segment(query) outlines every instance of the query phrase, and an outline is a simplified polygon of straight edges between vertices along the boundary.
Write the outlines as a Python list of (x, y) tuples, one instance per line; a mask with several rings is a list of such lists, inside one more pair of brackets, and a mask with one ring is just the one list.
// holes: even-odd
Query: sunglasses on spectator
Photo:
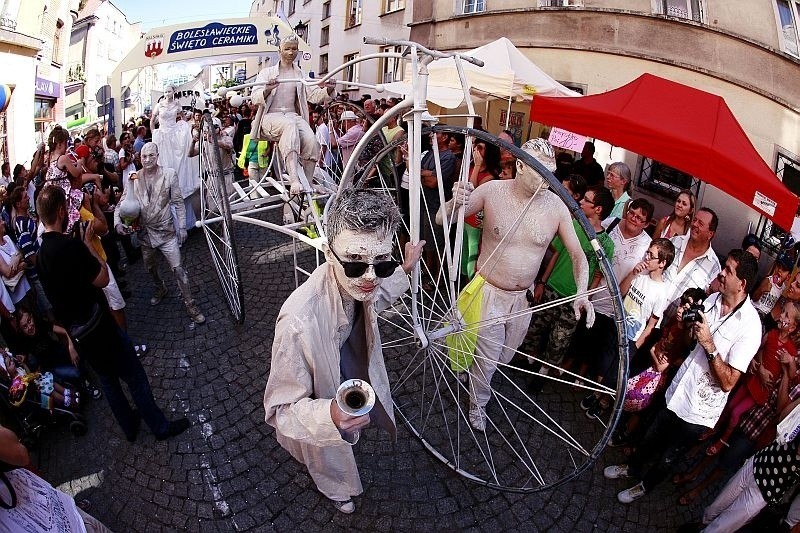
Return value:
[(343, 268), (345, 275), (349, 278), (356, 278), (364, 275), (368, 268), (372, 266), (377, 277), (382, 278), (386, 278), (392, 275), (396, 269), (400, 264), (400, 262), (393, 260), (370, 263), (358, 261), (343, 261), (331, 247), (331, 252)]

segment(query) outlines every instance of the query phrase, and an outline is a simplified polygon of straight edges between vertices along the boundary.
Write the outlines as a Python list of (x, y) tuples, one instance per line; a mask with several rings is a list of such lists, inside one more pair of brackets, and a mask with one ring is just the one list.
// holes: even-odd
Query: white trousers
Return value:
[(263, 114), (261, 124), (262, 134), (270, 141), (277, 142), (280, 152), (286, 163), (284, 168), (291, 178), (295, 178), (295, 170), (289, 162), (292, 153), (297, 155), (298, 163), (302, 167), (309, 184), (312, 179), (320, 148), (315, 135), (307, 121), (301, 116), (292, 112), (272, 112)]
[[(527, 332), (531, 319), (531, 314), (526, 314), (497, 324), (482, 326), (477, 331), (478, 336), (473, 364), (470, 368), (470, 392), (472, 402), (484, 408), (489, 401), (491, 394), (490, 383), (499, 363), (507, 364), (523, 341)], [(481, 321), (508, 315), (529, 308), (525, 290), (519, 291), (506, 291), (485, 282), (482, 289)]]
[(755, 481), (753, 473), (753, 457), (750, 457), (742, 467), (728, 482), (714, 501), (705, 510), (702, 523), (706, 524), (705, 533), (724, 533), (736, 531), (751, 521), (767, 505)]

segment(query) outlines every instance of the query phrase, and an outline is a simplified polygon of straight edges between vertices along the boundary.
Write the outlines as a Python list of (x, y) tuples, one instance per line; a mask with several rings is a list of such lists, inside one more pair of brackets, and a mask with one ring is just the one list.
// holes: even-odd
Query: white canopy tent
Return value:
[[(126, 80), (134, 78), (145, 67), (174, 62), (185, 62), (202, 66), (233, 61), (247, 57), (255, 57), (277, 52), (281, 38), (293, 33), (292, 29), (278, 17), (255, 16), (249, 18), (227, 19), (187, 23), (151, 29), (142, 38), (126, 57), (118, 64), (109, 81), (114, 99), (114, 124), (122, 124), (122, 107), (119, 103), (122, 94), (123, 74), (135, 71), (133, 76), (126, 74)], [(301, 38), (299, 42), (300, 60), (308, 62), (311, 58), (310, 47)]]
[[(463, 61), (464, 70), (470, 87), (473, 102), (496, 99), (506, 99), (510, 101), (530, 101), (534, 95), (559, 96), (573, 97), (581, 95), (556, 81), (518, 50), (509, 39), (503, 37), (485, 45), (462, 53), (484, 60), (485, 67), (479, 67)], [(453, 57), (434, 60), (428, 67), (429, 74), (428, 85), (428, 101), (441, 107), (453, 109), (465, 103)], [(385, 84), (387, 90), (398, 94), (407, 95), (411, 94), (410, 73), (407, 72), (404, 81)]]

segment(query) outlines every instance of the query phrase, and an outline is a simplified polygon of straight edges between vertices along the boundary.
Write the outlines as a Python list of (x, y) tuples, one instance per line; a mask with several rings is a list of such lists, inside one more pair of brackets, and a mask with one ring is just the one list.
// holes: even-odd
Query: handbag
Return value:
[(73, 325), (69, 327), (69, 334), (75, 343), (79, 343), (95, 330), (100, 323), (103, 315), (101, 306), (96, 302), (94, 302), (92, 310), (92, 314), (86, 323), (83, 324)]

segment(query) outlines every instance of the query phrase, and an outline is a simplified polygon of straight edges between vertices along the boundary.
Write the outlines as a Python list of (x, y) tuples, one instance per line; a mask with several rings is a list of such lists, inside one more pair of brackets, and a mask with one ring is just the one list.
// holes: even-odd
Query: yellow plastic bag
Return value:
[[(477, 342), (477, 329), (470, 329), (466, 331), (452, 334), (446, 337), (445, 342), (447, 346), (451, 369), (456, 372), (467, 371), (472, 364)], [(466, 329), (481, 320), (482, 293), (485, 281), (478, 273), (469, 284), (464, 288), (459, 296), (457, 303), (458, 308), (463, 318)]]

